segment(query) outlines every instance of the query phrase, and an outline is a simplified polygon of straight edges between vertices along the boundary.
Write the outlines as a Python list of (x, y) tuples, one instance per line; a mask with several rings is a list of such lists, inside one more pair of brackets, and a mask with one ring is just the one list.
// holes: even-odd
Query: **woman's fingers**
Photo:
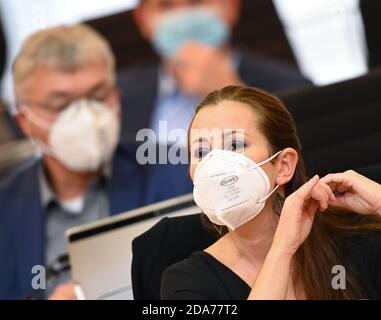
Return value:
[[(290, 219), (300, 219), (303, 215), (303, 211), (305, 211), (308, 204), (310, 199), (311, 201), (312, 192), (319, 180), (319, 178), (317, 175), (311, 179), (303, 185), (291, 195), (287, 197), (285, 202), (283, 208), (281, 216), (281, 220)], [(294, 214), (299, 213), (301, 214)]]
[(323, 191), (325, 196), (324, 201), (324, 206), (321, 208), (323, 209), (322, 211), (326, 210), (328, 208), (330, 200), (331, 201), (335, 201), (336, 198), (333, 192), (330, 187), (326, 184), (320, 181), (319, 185)]
[(334, 192), (338, 192), (341, 193), (351, 189), (352, 188), (352, 184), (349, 178), (350, 173), (344, 172), (346, 173), (343, 173), (329, 174), (321, 179), (322, 182), (330, 186)]
[(342, 173), (330, 173), (332, 174), (327, 174), (325, 177), (321, 178), (321, 181), (327, 184), (335, 183), (343, 181), (343, 177), (344, 178)]
[(295, 198), (300, 200), (303, 201), (304, 201), (310, 198), (313, 190), (316, 185), (319, 181), (319, 177), (320, 176), (316, 175), (315, 176), (302, 186), (296, 191), (294, 193)]
[(333, 200), (334, 198), (333, 192), (329, 186), (319, 181), (315, 186), (312, 191), (312, 198), (318, 202), (320, 211), (324, 211), (328, 208), (328, 204), (331, 199)]
[(328, 196), (330, 201), (334, 201), (336, 197), (335, 196), (332, 189), (331, 190), (330, 186), (325, 183), (321, 181), (320, 180), (323, 189), (327, 192)]
[(340, 196), (336, 196), (335, 200), (331, 201), (329, 201), (329, 206), (338, 208), (342, 208), (345, 207), (346, 203), (346, 201), (345, 196), (341, 195)]
[(324, 202), (325, 196), (324, 192), (320, 186), (319, 187), (319, 182), (313, 189), (311, 193), (311, 198), (317, 201), (317, 202), (319, 206), (319, 208), (322, 212), (324, 209)]
[(314, 217), (316, 212), (319, 207), (319, 202), (315, 200), (311, 199), (308, 203), (305, 209), (306, 212), (308, 217), (313, 220)]

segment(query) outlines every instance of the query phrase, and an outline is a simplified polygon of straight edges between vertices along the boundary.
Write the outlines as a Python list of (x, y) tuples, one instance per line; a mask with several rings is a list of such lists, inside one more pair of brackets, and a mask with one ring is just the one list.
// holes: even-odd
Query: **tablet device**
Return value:
[(68, 242), (68, 252), (70, 260), (72, 277), (81, 299), (98, 299), (102, 300), (113, 299), (133, 299), (131, 279), (132, 247), (132, 240), (149, 229), (163, 218), (169, 216), (176, 216), (200, 213), (200, 209), (195, 205), (192, 193), (130, 211), (89, 224), (67, 230), (65, 235)]

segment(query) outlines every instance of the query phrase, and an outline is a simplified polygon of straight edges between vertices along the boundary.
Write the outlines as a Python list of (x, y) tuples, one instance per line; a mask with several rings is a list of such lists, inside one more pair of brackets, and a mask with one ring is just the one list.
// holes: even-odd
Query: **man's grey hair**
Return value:
[(103, 36), (89, 26), (82, 24), (76, 25), (66, 25), (45, 29), (37, 32), (28, 37), (23, 43), (22, 47), (13, 65), (13, 77), (15, 94), (18, 101), (19, 99), (25, 82), (37, 66), (46, 66), (65, 71), (74, 71), (86, 64), (90, 62), (98, 62), (105, 63), (115, 80), (115, 58), (109, 44)]

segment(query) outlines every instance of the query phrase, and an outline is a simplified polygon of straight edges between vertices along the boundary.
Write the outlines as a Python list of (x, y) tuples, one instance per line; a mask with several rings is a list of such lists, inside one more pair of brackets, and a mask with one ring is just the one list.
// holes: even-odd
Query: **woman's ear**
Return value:
[(291, 180), (294, 175), (295, 171), (299, 158), (298, 153), (295, 149), (291, 148), (285, 148), (279, 155), (277, 161), (277, 166), (278, 172), (276, 180), (276, 184), (281, 185), (283, 185), (287, 183)]

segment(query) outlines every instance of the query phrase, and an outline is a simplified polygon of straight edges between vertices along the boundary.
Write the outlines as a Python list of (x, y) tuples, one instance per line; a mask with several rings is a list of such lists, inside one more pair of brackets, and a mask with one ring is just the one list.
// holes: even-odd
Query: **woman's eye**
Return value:
[(233, 141), (233, 142), (226, 146), (225, 150), (236, 152), (241, 151), (243, 151), (246, 146), (246, 144), (244, 142), (240, 141)]
[(209, 153), (209, 149), (203, 148), (199, 148), (194, 151), (194, 157), (198, 159), (202, 159), (203, 157)]

